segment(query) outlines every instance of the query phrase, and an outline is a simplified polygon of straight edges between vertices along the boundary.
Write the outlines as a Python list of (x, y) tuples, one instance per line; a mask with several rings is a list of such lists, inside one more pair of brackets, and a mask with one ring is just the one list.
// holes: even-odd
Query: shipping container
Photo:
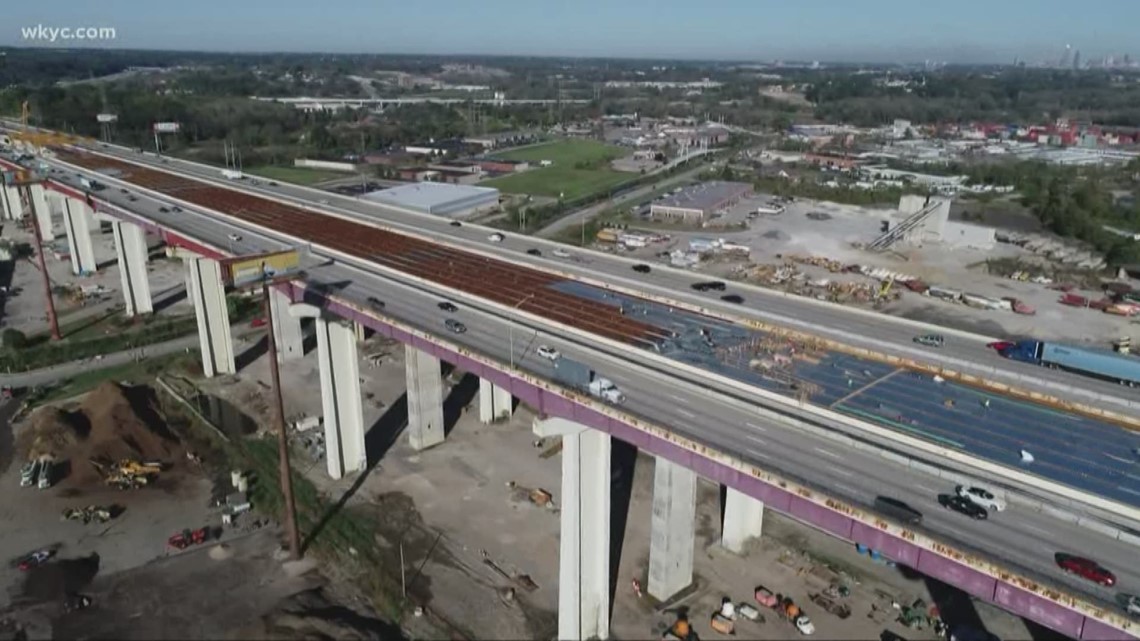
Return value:
[(1133, 386), (1140, 382), (1140, 358), (1116, 353), (1109, 350), (1063, 345), (1032, 340), (1025, 340), (1010, 345), (1000, 352), (1004, 357), (1027, 362), (1033, 362), (1110, 380)]

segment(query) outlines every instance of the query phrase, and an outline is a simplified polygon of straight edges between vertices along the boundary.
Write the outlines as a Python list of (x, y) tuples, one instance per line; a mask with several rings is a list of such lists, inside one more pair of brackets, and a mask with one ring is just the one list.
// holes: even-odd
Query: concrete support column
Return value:
[(362, 323), (353, 321), (352, 327), (355, 339), (359, 342), (364, 342), (368, 336), (368, 328)]
[(727, 490), (722, 533), (722, 546), (730, 551), (739, 554), (744, 553), (747, 542), (751, 538), (760, 538), (762, 531), (764, 503), (730, 487)]
[(46, 196), (47, 192), (41, 184), (34, 184), (30, 186), (30, 191), (36, 216), (36, 221), (40, 228), (41, 236), (44, 241), (51, 241), (55, 238), (52, 226), (52, 210), (48, 203)]
[(303, 358), (303, 336), (300, 318), (296, 317), (290, 313), (289, 308), (291, 301), (287, 295), (271, 288), (270, 301), (272, 320), (272, 331), (274, 332), (277, 349), (277, 355), (279, 362), (284, 362)]
[(509, 391), (481, 378), (479, 390), (479, 405), (480, 421), (486, 425), (498, 419), (511, 417), (513, 409), (513, 398)]
[(5, 185), (0, 185), (0, 206), (2, 206), (4, 220), (19, 220), (23, 218), (24, 212), (18, 188)]
[(93, 212), (86, 202), (71, 198), (64, 198), (64, 226), (68, 242), (69, 250), (73, 273), (77, 275), (90, 274), (96, 272), (96, 264), (91, 236), (91, 226), (94, 220)]
[(444, 428), (441, 368), (439, 359), (410, 345), (405, 345), (406, 375), (406, 387), (408, 414), (408, 428), (411, 446), (416, 450), (422, 450), (444, 442)]
[(325, 436), (327, 470), (331, 478), (338, 479), (345, 474), (364, 470), (367, 464), (358, 360), (355, 336), (352, 327), (343, 323), (316, 318), (316, 326)]
[(153, 313), (153, 305), (146, 266), (147, 245), (144, 231), (140, 226), (117, 221), (112, 223), (113, 235), (117, 253), (122, 289), (127, 316)]
[(202, 358), (204, 376), (210, 377), (220, 374), (236, 374), (236, 366), (224, 287), (221, 277), (220, 264), (216, 261), (204, 258), (193, 258), (186, 261), (187, 271), (187, 291), (195, 307)]
[(655, 472), (651, 524), (651, 544), (649, 560), (648, 593), (662, 601), (668, 600), (692, 583), (695, 528), (696, 473), (686, 468), (659, 457), (655, 460)]
[(550, 418), (543, 420), (536, 419), (533, 427), (535, 434), (541, 437), (562, 435), (562, 501), (560, 519), (559, 611), (558, 640), (608, 639), (609, 635), (610, 575), (611, 442), (609, 435), (565, 419)]

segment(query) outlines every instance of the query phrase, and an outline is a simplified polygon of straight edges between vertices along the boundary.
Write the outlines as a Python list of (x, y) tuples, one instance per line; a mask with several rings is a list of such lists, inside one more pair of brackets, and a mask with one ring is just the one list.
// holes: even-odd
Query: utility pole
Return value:
[(275, 334), (273, 330), (273, 324), (271, 297), (271, 279), (266, 278), (262, 286), (268, 333), (268, 358), (270, 366), (273, 399), (274, 420), (278, 436), (280, 482), (284, 503), (284, 516), (291, 558), (295, 560), (302, 558), (289, 460), (288, 441), (285, 421)]

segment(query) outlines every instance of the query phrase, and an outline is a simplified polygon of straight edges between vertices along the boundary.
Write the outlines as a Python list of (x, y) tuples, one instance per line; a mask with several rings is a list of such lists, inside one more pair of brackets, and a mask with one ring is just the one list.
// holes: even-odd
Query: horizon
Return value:
[[(237, 5), (219, 0), (157, 7), (141, 0), (118, 0), (112, 13), (106, 6), (77, 8), (64, 0), (46, 0), (36, 5), (24, 4), (5, 9), (11, 29), (0, 33), (0, 47), (43, 49), (104, 49), (198, 53), (509, 57), (756, 63), (780, 61), (818, 62), (832, 64), (912, 64), (926, 62), (971, 65), (1010, 64), (1015, 58), (1031, 64), (1062, 59), (1068, 45), (1086, 61), (1128, 54), (1135, 41), (1127, 25), (1140, 23), (1140, 4), (1121, 0), (1092, 0), (1093, 7), (1073, 17), (1064, 13), (1072, 5), (1055, 0), (1008, 0), (995, 6), (980, 0), (962, 0), (948, 16), (937, 8), (892, 0), (868, 0), (861, 8), (830, 0), (808, 0), (796, 6), (750, 0), (719, 0), (697, 7), (679, 0), (609, 4), (596, 0), (538, 6), (521, 0), (498, 0), (489, 7), (456, 0), (439, 0), (430, 7), (364, 0), (342, 0), (338, 7), (315, 6), (300, 0), (250, 0)], [(103, 41), (69, 41), (67, 46), (27, 39), (20, 29), (39, 26), (113, 28), (116, 37)]]

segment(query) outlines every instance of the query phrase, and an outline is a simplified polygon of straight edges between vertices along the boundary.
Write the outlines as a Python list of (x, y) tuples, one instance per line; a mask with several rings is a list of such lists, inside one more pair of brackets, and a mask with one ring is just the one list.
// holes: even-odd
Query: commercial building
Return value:
[(650, 214), (655, 219), (693, 224), (703, 222), (717, 212), (733, 205), (752, 194), (752, 185), (748, 183), (720, 181), (713, 181), (686, 187), (651, 205)]
[(529, 163), (525, 161), (496, 158), (477, 158), (474, 162), (485, 172), (489, 173), (502, 174), (524, 171), (529, 168)]
[(499, 204), (499, 190), (493, 188), (428, 182), (423, 182), (370, 192), (362, 196), (363, 199), (383, 204), (406, 208), (421, 212), (449, 218), (466, 218), (497, 209)]

